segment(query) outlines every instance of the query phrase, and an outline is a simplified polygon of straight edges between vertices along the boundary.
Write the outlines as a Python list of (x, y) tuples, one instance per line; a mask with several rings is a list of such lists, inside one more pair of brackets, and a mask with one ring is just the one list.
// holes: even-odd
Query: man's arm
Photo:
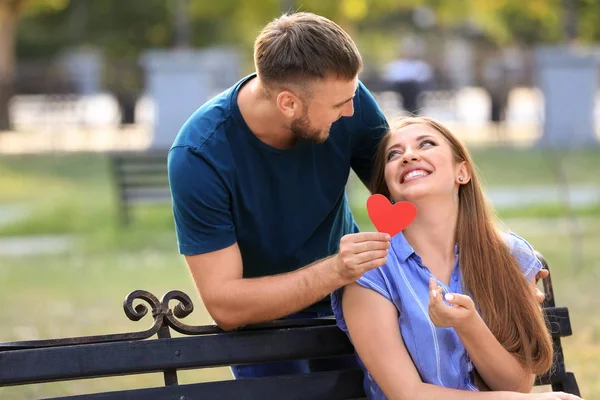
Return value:
[(269, 321), (297, 312), (317, 302), (338, 288), (359, 278), (365, 271), (384, 265), (389, 245), (389, 235), (376, 232), (366, 232), (347, 235), (341, 240), (339, 253), (296, 271), (278, 275), (256, 278), (243, 278), (243, 268), (241, 255), (237, 244), (212, 252), (186, 257), (187, 263), (203, 302), (208, 311), (218, 326), (225, 330), (232, 330), (247, 324)]
[[(214, 154), (207, 155), (189, 147), (178, 147), (171, 150), (169, 157), (169, 174), (173, 203), (175, 224), (180, 252), (186, 256), (186, 260), (205, 307), (220, 327), (230, 330), (247, 324), (269, 321), (299, 311), (320, 300), (336, 289), (359, 278), (365, 271), (383, 265), (389, 245), (389, 235), (377, 232), (350, 234), (341, 239), (338, 254), (291, 273), (259, 278), (243, 279), (242, 258), (236, 240), (236, 231), (231, 213), (231, 196), (227, 182), (219, 173)], [(208, 155), (212, 161), (207, 162)]]

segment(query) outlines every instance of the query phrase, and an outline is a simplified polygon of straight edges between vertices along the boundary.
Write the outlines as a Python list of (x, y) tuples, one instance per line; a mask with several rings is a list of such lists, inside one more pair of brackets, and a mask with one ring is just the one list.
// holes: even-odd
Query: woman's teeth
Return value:
[(410, 180), (410, 179), (421, 176), (425, 176), (429, 175), (429, 173), (423, 170), (415, 170), (410, 172), (405, 175), (402, 181)]

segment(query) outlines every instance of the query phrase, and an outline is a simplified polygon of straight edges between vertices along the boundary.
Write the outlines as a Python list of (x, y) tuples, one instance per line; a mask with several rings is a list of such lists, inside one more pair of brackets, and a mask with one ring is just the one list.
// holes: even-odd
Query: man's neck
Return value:
[(292, 147), (297, 140), (293, 135), (290, 129), (286, 125), (273, 100), (267, 97), (264, 89), (258, 77), (255, 77), (242, 86), (238, 94), (238, 105), (243, 118), (250, 129), (258, 139), (270, 146), (280, 149), (284, 149)]

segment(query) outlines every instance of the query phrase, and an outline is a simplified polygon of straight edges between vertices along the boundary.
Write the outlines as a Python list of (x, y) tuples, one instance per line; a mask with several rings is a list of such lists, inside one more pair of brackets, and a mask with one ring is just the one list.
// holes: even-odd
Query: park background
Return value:
[[(506, 227), (525, 237), (550, 263), (557, 305), (569, 307), (574, 335), (563, 340), (567, 369), (574, 372), (585, 399), (600, 399), (600, 302), (596, 286), (600, 275), (600, 98), (597, 75), (600, 69), (600, 2), (593, 0), (284, 0), (127, 0), (0, 0), (0, 321), (0, 342), (140, 331), (151, 325), (147, 317), (136, 323), (128, 321), (121, 308), (124, 297), (134, 289), (145, 289), (158, 296), (176, 288), (190, 294), (196, 309), (185, 321), (189, 324), (211, 324), (182, 258), (177, 252), (170, 204), (146, 204), (134, 206), (130, 223), (123, 224), (110, 156), (116, 152), (165, 150), (187, 116), (204, 101), (252, 71), (252, 43), (261, 27), (285, 10), (312, 11), (335, 20), (353, 36), (364, 58), (365, 68), (361, 75), (390, 119), (407, 113), (401, 98), (384, 76), (388, 64), (400, 57), (418, 59), (430, 75), (421, 92), (419, 114), (439, 118), (467, 143), (486, 182), (485, 190)], [(162, 385), (160, 373), (123, 378), (108, 378), (0, 389), (0, 399), (18, 399)], [(366, 190), (353, 175), (347, 187), (354, 214), (362, 229), (374, 229), (365, 213)], [(226, 367), (182, 372), (181, 383), (231, 378)], [(504, 117), (494, 121), (490, 111), (493, 95), (499, 95)]]

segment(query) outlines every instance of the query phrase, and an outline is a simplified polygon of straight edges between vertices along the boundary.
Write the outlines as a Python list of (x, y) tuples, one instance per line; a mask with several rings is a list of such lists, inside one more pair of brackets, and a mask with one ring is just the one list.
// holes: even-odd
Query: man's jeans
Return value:
[[(350, 355), (310, 360), (296, 360), (258, 364), (243, 365), (231, 367), (232, 372), (235, 379), (241, 379), (259, 377), (294, 374), (345, 369), (360, 368), (355, 355)], [(330, 316), (330, 314), (322, 313), (303, 312), (290, 315), (282, 319), (297, 319), (323, 317)]]

